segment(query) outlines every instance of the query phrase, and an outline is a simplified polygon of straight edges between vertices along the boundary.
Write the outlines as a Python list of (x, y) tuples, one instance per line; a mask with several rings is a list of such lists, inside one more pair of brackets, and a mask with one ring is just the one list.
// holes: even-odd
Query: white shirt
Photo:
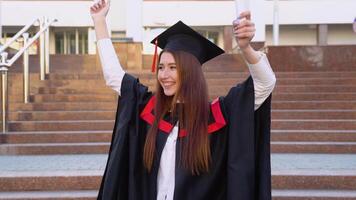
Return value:
[[(169, 135), (161, 155), (161, 160), (158, 172), (157, 183), (157, 200), (173, 200), (175, 184), (175, 172), (176, 150), (176, 142), (178, 135), (178, 125), (177, 123)], [(248, 67), (254, 83), (255, 99), (255, 110), (259, 108), (266, 99), (271, 93), (275, 85), (276, 81), (275, 75), (270, 65), (266, 55), (260, 52), (260, 58), (258, 63), (252, 64), (247, 63)], [(107, 39), (102, 39), (97, 42), (101, 63), (102, 65), (104, 78), (107, 86), (111, 87), (114, 90), (120, 95), (121, 83), (125, 73), (120, 64), (111, 41), (108, 37)]]

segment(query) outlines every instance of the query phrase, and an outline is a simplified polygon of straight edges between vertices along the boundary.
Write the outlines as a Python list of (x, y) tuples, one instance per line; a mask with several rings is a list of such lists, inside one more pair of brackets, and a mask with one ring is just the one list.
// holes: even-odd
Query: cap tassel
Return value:
[(155, 49), (154, 53), (152, 66), (151, 69), (152, 73), (156, 72), (155, 71), (156, 64), (158, 55), (157, 54), (158, 41), (156, 38), (155, 43)]

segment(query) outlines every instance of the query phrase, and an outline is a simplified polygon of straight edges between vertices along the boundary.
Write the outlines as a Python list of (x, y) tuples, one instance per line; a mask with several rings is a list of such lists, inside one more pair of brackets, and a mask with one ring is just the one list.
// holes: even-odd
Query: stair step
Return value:
[[(341, 78), (339, 79), (349, 78), (351, 79), (356, 77), (356, 71), (342, 71), (310, 72), (300, 71), (302, 72), (279, 72), (277, 71), (275, 72), (277, 79), (284, 78), (292, 78), (294, 79), (299, 78), (304, 79), (311, 78), (309, 79), (318, 78)], [(102, 80), (103, 76), (100, 70), (93, 73), (82, 72), (62, 73), (64, 72), (58, 73), (52, 73), (47, 76), (47, 80), (89, 80), (87, 79), (98, 80), (96, 79)], [(207, 79), (212, 78), (220, 77), (231, 78), (244, 78), (248, 77), (249, 72), (243, 71), (245, 72), (233, 71), (204, 71), (205, 76)], [(143, 78), (153, 78), (156, 76), (148, 69), (146, 70), (127, 70), (127, 74), (128, 73), (136, 77)], [(9, 79), (17, 81), (22, 81), (22, 73), (12, 73), (9, 75)], [(36, 73), (31, 73), (31, 80), (38, 80), (40, 76)]]
[(342, 92), (336, 93), (288, 93), (280, 93), (274, 92), (273, 95), (273, 101), (299, 101), (311, 101), (315, 100), (318, 101), (329, 100), (333, 101), (340, 100), (344, 101), (347, 100), (351, 100), (351, 101), (356, 99), (356, 93), (340, 93)]
[(117, 102), (118, 96), (114, 94), (105, 94), (101, 95), (89, 94), (73, 94), (69, 95), (57, 94), (45, 94), (43, 95), (33, 95), (31, 99), (31, 102)]
[[(351, 86), (356, 84), (356, 79), (355, 77), (349, 78), (338, 78), (340, 77), (334, 78), (286, 78), (280, 77), (278, 78), (277, 79), (277, 85), (289, 86), (292, 85), (306, 85), (304, 86), (313, 85), (321, 85), (319, 86), (328, 85), (349, 85)], [(206, 79), (207, 82), (210, 87), (216, 85), (236, 85), (236, 84), (244, 81), (245, 77), (241, 78), (231, 77), (232, 78), (218, 77), (211, 77)], [(145, 82), (146, 83), (153, 84), (157, 83), (156, 82), (155, 78), (148, 80), (141, 80)]]
[[(318, 94), (329, 93), (347, 93), (356, 94), (356, 87), (351, 85), (276, 85), (276, 86), (273, 92), (276, 93), (291, 93), (289, 94), (296, 93)], [(90, 87), (86, 87), (83, 83), (83, 86), (79, 87), (44, 87), (32, 88), (31, 91), (32, 94), (116, 94), (113, 90), (108, 87), (98, 87), (94, 86)], [(224, 84), (222, 85), (208, 85), (209, 93), (212, 94), (218, 94), (219, 96), (226, 95), (229, 90), (237, 84)], [(153, 91), (155, 87), (155, 84), (147, 84), (146, 85), (144, 81), (143, 84), (149, 87), (149, 89)], [(18, 90), (14, 91), (9, 90), (9, 94), (16, 95), (20, 92)]]
[[(278, 77), (277, 82), (278, 85), (352, 85), (356, 84), (356, 78), (352, 77), (346, 78), (342, 77), (317, 78), (319, 77), (305, 78), (304, 77), (298, 78), (290, 78), (280, 77), (276, 76)], [(52, 86), (57, 87), (68, 85), (75, 86), (86, 84), (89, 85), (100, 85), (105, 86), (105, 81), (103, 75), (100, 79), (84, 79), (62, 80), (51, 80), (42, 81), (38, 79), (31, 80), (32, 85), (36, 85), (50, 87)], [(206, 78), (207, 83), (212, 85), (223, 84), (235, 84), (241, 82), (245, 80), (247, 76), (247, 74), (242, 77), (232, 77), (216, 76)], [(141, 77), (145, 83), (155, 84), (156, 80), (154, 76), (149, 77)], [(18, 85), (22, 85), (22, 81), (17, 81), (15, 82), (11, 82), (11, 84)]]
[(51, 103), (46, 102), (44, 103), (29, 103), (31, 104), (15, 103), (9, 104), (9, 108), (10, 112), (13, 111), (19, 111), (17, 110), (26, 111), (31, 111), (35, 110), (40, 111), (93, 111), (97, 110), (112, 111), (116, 111), (117, 106), (117, 102), (49, 102)]
[[(33, 143), (63, 143), (96, 142), (110, 142), (111, 138), (112, 130), (98, 131), (37, 131), (33, 132), (29, 131), (21, 132), (10, 132), (0, 135), (0, 141), (4, 144)], [(271, 135), (271, 141), (282, 142), (284, 141), (289, 142), (351, 142), (356, 142), (356, 130), (348, 130), (350, 131), (342, 130), (273, 130), (272, 128)]]
[[(37, 190), (41, 191), (45, 190), (47, 191), (70, 190), (98, 190), (103, 171), (99, 170), (97, 171), (63, 171), (41, 172), (9, 172), (5, 175), (2, 175), (0, 181), (1, 191), (30, 191)], [(272, 171), (272, 188), (279, 190), (284, 189), (299, 190), (303, 190), (310, 188), (317, 190), (356, 190), (356, 178), (355, 173), (336, 173), (330, 172), (326, 173), (320, 172), (304, 172), (302, 173), (291, 171), (281, 173), (277, 171)]]
[(70, 190), (67, 190), (63, 191), (27, 191), (5, 192), (0, 192), (0, 200), (93, 200), (97, 199), (98, 191), (96, 190), (75, 190), (77, 191)]
[[(92, 79), (72, 80), (47, 80), (43, 81), (38, 79), (30, 81), (30, 86), (32, 90), (32, 88), (45, 87), (54, 87), (52, 88), (59, 87), (73, 87), (71, 88), (87, 86), (90, 87), (100, 87), (104, 88), (107, 87), (104, 79), (103, 77), (100, 79), (95, 79), (97, 80)], [(14, 81), (10, 82), (9, 87), (21, 87), (23, 86), (23, 82), (22, 80), (20, 81)]]
[[(0, 140), (2, 144), (13, 144), (36, 143), (74, 143), (105, 142), (110, 142), (111, 138), (112, 130), (107, 130), (105, 131), (37, 131), (33, 132), (29, 131), (25, 132), (9, 132), (4, 134), (0, 134)], [(272, 130), (271, 140), (277, 142), (345, 142), (356, 142), (356, 131), (354, 130), (347, 131), (343, 130)]]
[(21, 132), (9, 132), (4, 134), (0, 134), (0, 140), (2, 144), (13, 144), (36, 143), (79, 143), (102, 142), (111, 142), (112, 130), (108, 131), (51, 131)]
[[(32, 191), (10, 192), (0, 192), (0, 200), (63, 200), (94, 200), (97, 198), (98, 190), (79, 190), (77, 191)], [(272, 190), (273, 200), (352, 200), (356, 199), (356, 191), (350, 190), (332, 190), (334, 191), (326, 190)]]
[(115, 119), (116, 111), (108, 111), (94, 110), (92, 111), (26, 111), (10, 112), (9, 115), (9, 120), (12, 121), (22, 121), (26, 120), (31, 121), (48, 121), (55, 120), (53, 121), (62, 120), (60, 121), (69, 120), (113, 120)]
[(272, 192), (273, 200), (355, 200), (356, 198), (356, 191), (354, 190), (272, 190)]
[[(281, 93), (285, 95), (292, 94), (290, 95), (301, 94), (307, 95), (309, 96), (318, 94), (323, 95), (328, 95), (325, 97), (329, 99), (321, 99), (324, 100), (329, 100), (335, 99), (339, 101), (340, 97), (333, 97), (329, 95), (331, 95), (339, 93), (347, 95), (344, 100), (346, 100), (356, 94), (356, 90), (350, 89), (341, 89), (344, 91), (339, 91), (338, 92), (339, 88), (323, 88), (320, 90), (312, 89), (294, 88), (294, 91), (287, 88), (283, 88), (281, 89), (275, 88), (272, 94), (279, 94)], [(33, 94), (63, 94), (67, 95), (72, 94), (84, 94), (107, 95), (115, 95), (115, 93), (111, 88), (106, 87), (104, 88), (97, 88), (99, 89), (91, 88), (38, 88), (30, 91)], [(233, 85), (226, 85), (228, 86), (209, 87), (209, 94), (211, 95), (218, 96), (222, 96), (226, 95)], [(155, 85), (149, 85), (149, 90), (154, 91)], [(15, 93), (10, 95), (20, 95), (23, 93), (19, 93), (19, 91), (15, 91)], [(310, 98), (312, 97), (307, 97)]]
[[(108, 93), (90, 94), (81, 93), (65, 94), (67, 93), (49, 94), (35, 94), (30, 96), (30, 102), (59, 102), (63, 101), (68, 102), (68, 101), (73, 102), (98, 102), (96, 101), (103, 102), (107, 101), (110, 102), (117, 102), (118, 96), (115, 92)], [(320, 93), (281, 93), (275, 92), (277, 93), (273, 93), (273, 100), (276, 101), (331, 101), (335, 101), (339, 100), (344, 101), (348, 100), (351, 101), (356, 99), (356, 93)], [(15, 102), (23, 102), (23, 95), (11, 95), (10, 101)], [(220, 95), (216, 94), (218, 96)]]
[(356, 76), (356, 72), (354, 71), (338, 71), (333, 72), (329, 71), (323, 72), (307, 72), (303, 71), (301, 72), (276, 72), (277, 79), (278, 78), (318, 78), (316, 77), (323, 78), (329, 78), (333, 77), (334, 78), (338, 77), (339, 78), (355, 78)]
[[(60, 154), (82, 154), (93, 153), (97, 154), (103, 153), (107, 153), (109, 149), (110, 140), (107, 140), (107, 142), (97, 142), (63, 143), (36, 143), (14, 144), (4, 144), (0, 145), (0, 155), (37, 155)], [(271, 141), (271, 152), (276, 153), (322, 153), (335, 154), (356, 153), (356, 142), (299, 142), (293, 141), (289, 142)]]
[(76, 121), (72, 120), (73, 121), (20, 121), (10, 122), (8, 126), (10, 131), (59, 131), (57, 130), (63, 131), (67, 131), (94, 130), (112, 130), (114, 126), (114, 120), (80, 120)]
[[(80, 73), (76, 72), (70, 73), (58, 73), (55, 72), (45, 75), (45, 81), (50, 81), (50, 78), (53, 78), (53, 80), (62, 80), (60, 79), (55, 79), (55, 77), (66, 77), (69, 79), (73, 78), (73, 80), (78, 80), (78, 77), (84, 77), (84, 78), (81, 79), (85, 79), (87, 76), (89, 80), (90, 77), (96, 77), (102, 79), (103, 79), (103, 76), (101, 72), (94, 73), (84, 73), (86, 72)], [(8, 73), (8, 79), (10, 80), (10, 84), (12, 82), (16, 83), (17, 82), (22, 82), (23, 80), (23, 72), (17, 73), (18, 72)], [(39, 73), (35, 72), (30, 72), (29, 74), (30, 82), (42, 82), (44, 81), (40, 80), (40, 76)]]
[(296, 92), (315, 92), (319, 93), (320, 92), (356, 92), (356, 86), (354, 85), (276, 85), (276, 86), (275, 90), (279, 92), (287, 92), (291, 93)]
[(4, 144), (0, 145), (0, 155), (38, 155), (61, 154), (104, 154), (108, 153), (110, 142), (94, 142), (86, 143), (80, 142), (82, 143), (40, 143), (30, 144), (32, 143), (26, 144)]
[(286, 130), (273, 130), (272, 128), (271, 133), (271, 140), (274, 141), (278, 141), (283, 142), (281, 141), (291, 142), (295, 141), (296, 142), (356, 142), (356, 130), (290, 130), (292, 129)]
[[(283, 85), (277, 84), (274, 90), (276, 92), (286, 92), (290, 93), (299, 92), (318, 92), (316, 93), (325, 92), (349, 92), (356, 93), (356, 86), (351, 84), (345, 85), (331, 85), (333, 84), (325, 85)], [(70, 86), (52, 87), (37, 87), (40, 89), (48, 88), (52, 89), (56, 89), (60, 91), (63, 90), (76, 91), (74, 90), (81, 91), (91, 91), (91, 92), (99, 90), (112, 91), (109, 87), (105, 86), (98, 85), (88, 86), (83, 83), (83, 84), (74, 87)], [(236, 86), (238, 82), (230, 84), (225, 83), (216, 85), (216, 84), (207, 85), (210, 92), (213, 92), (217, 90), (223, 89), (224, 91), (228, 91), (231, 87)], [(151, 88), (155, 88), (155, 83), (152, 83), (148, 84), (144, 81), (142, 81), (143, 84)], [(32, 89), (31, 92), (35, 92)], [(37, 88), (33, 88), (34, 90)]]
[(348, 153), (355, 154), (356, 152), (356, 142), (308, 142), (304, 141), (300, 142), (294, 141), (290, 142), (282, 141), (283, 142), (276, 141), (272, 141), (271, 144), (271, 151), (274, 153), (327, 153), (331, 154), (336, 153), (341, 154)]
[[(114, 126), (114, 120), (75, 120), (67, 121), (69, 120), (59, 121), (11, 121), (9, 124), (9, 131), (54, 131), (59, 130), (63, 131), (80, 130), (111, 130)], [(311, 119), (307, 120), (281, 119), (276, 120), (272, 120), (272, 124), (271, 128), (279, 130), (287, 130), (291, 129), (294, 130), (298, 129), (303, 130), (330, 130), (328, 129), (336, 130), (356, 130), (356, 120), (318, 120)]]
[(309, 78), (289, 78), (281, 77), (282, 76), (278, 77), (277, 82), (278, 85), (339, 85), (344, 84), (349, 85), (347, 84), (354, 85), (356, 84), (356, 78), (354, 77), (342, 78), (344, 77), (337, 77), (319, 78), (315, 77)]
[[(342, 93), (355, 94), (356, 92), (356, 88), (355, 86), (347, 85), (276, 85), (273, 91), (273, 94), (283, 93), (288, 94), (296, 94), (300, 93), (311, 94), (316, 94), (335, 93)], [(224, 95), (235, 85), (221, 85), (217, 86), (209, 87), (209, 93), (213, 94), (214, 93), (222, 95)]]
[[(70, 120), (111, 120), (115, 119), (116, 111), (107, 111), (94, 110), (90, 111), (25, 111), (9, 112), (9, 121), (22, 121), (26, 120), (31, 121), (35, 121)], [(352, 120), (356, 119), (356, 110), (280, 110), (274, 109), (276, 110), (272, 110), (272, 119), (296, 119), (294, 120), (303, 119), (323, 119), (348, 120)]]
[(113, 90), (107, 87), (99, 88), (100, 89), (88, 88), (60, 88), (38, 87), (40, 88), (33, 89), (30, 91), (34, 94), (66, 94), (64, 95), (73, 94), (98, 94), (103, 95), (101, 94), (108, 95), (114, 95), (115, 93)]
[(356, 190), (356, 171), (352, 170), (348, 171), (349, 170), (330, 170), (321, 170), (295, 170), (297, 171), (289, 170), (276, 170), (272, 171), (272, 189), (283, 189), (302, 190), (307, 189), (326, 190)]
[(306, 120), (300, 119), (297, 120), (293, 119), (272, 119), (272, 124), (271, 129), (282, 130), (317, 130), (356, 130), (356, 120), (345, 120), (323, 119), (304, 119)]
[[(15, 103), (9, 104), (9, 108), (10, 112), (22, 110), (23, 111), (31, 111), (35, 110), (42, 111), (58, 111), (63, 110), (70, 111), (79, 110), (83, 111), (96, 110), (116, 111), (117, 106), (117, 102), (53, 102), (33, 103), (27, 104), (19, 103)], [(342, 109), (347, 110), (351, 109), (352, 110), (356, 110), (356, 101), (272, 101), (272, 109), (288, 109), (290, 110), (295, 109), (299, 110), (303, 109), (318, 110), (322, 109), (325, 110), (329, 110)]]
[[(74, 89), (74, 93), (72, 89), (68, 94), (66, 91), (57, 91), (57, 88), (52, 91), (47, 91), (36, 94), (32, 94), (30, 97), (30, 103), (51, 102), (117, 102), (118, 97), (116, 93), (111, 91), (105, 92), (99, 90), (99, 93), (93, 92), (89, 94), (85, 91), (78, 91), (78, 89)], [(340, 101), (353, 101), (356, 97), (356, 93), (296, 93), (274, 92), (273, 95), (273, 101)], [(10, 95), (9, 99), (10, 103), (14, 102), (17, 103), (23, 103), (23, 95), (17, 94), (15, 95)], [(225, 95), (220, 93), (210, 93), (210, 99)]]
[(102, 80), (103, 78), (103, 74), (101, 73), (77, 73), (73, 72), (75, 73), (52, 73), (48, 75), (48, 80), (86, 80), (90, 79), (99, 80), (97, 79)]
[[(304, 110), (288, 110), (272, 109), (272, 119), (296, 119), (294, 120), (303, 119), (333, 119), (337, 120), (348, 119), (356, 119), (356, 110)], [(275, 99), (274, 96), (273, 99)]]
[(356, 110), (356, 101), (272, 101), (272, 109), (285, 109), (292, 110), (294, 109), (299, 110), (303, 109), (316, 110), (333, 110), (337, 109), (342, 110), (340, 109), (347, 110)]
[[(0, 163), (0, 191), (4, 192), (19, 191), (48, 191), (97, 190), (104, 171), (107, 158), (107, 155), (101, 154), (94, 154), (90, 155), (59, 155), (25, 156), (2, 156)], [(272, 174), (272, 187), (274, 190), (324, 190), (330, 191), (339, 190), (356, 190), (356, 157), (352, 154), (271, 154)]]
[(59, 191), (87, 190), (98, 190), (101, 179), (103, 172), (102, 170), (78, 170), (72, 171), (68, 170), (62, 171), (30, 171), (4, 172), (0, 173), (0, 191), (6, 192), (13, 191)]
[[(44, 102), (117, 102), (118, 96), (117, 94), (103, 93), (105, 94), (51, 94), (34, 94), (30, 95), (29, 100), (30, 103), (37, 102), (37, 103)], [(23, 95), (17, 95), (10, 95), (9, 98), (10, 103), (14, 102), (17, 103), (23, 103), (24, 99)]]
[[(356, 86), (344, 85), (296, 85), (276, 85), (276, 86), (273, 91), (273, 92), (280, 93), (296, 93), (294, 92), (301, 93), (335, 93), (339, 92), (346, 93), (355, 93), (356, 91)], [(227, 93), (233, 85), (221, 85), (217, 86), (209, 87), (209, 93), (213, 93), (223, 95)]]

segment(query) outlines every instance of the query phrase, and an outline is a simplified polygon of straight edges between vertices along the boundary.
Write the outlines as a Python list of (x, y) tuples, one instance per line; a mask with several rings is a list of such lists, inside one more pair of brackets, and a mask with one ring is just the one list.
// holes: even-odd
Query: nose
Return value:
[(161, 72), (161, 77), (164, 78), (168, 78), (169, 74), (168, 70), (166, 70), (168, 69), (164, 67), (162, 71)]

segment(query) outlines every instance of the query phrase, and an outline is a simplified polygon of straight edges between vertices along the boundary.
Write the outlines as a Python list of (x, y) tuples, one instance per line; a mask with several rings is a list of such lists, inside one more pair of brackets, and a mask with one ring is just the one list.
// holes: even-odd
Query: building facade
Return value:
[[(176, 1), (168, 0), (111, 0), (111, 8), (108, 19), (112, 39), (118, 41), (128, 41), (143, 42), (144, 53), (149, 54), (153, 52), (153, 48), (149, 41), (169, 26), (180, 20), (188, 24), (227, 51), (232, 51), (237, 47), (233, 42), (231, 25), (236, 16), (235, 1), (227, 0), (197, 0), (193, 1), (189, 0)], [(51, 54), (94, 54), (96, 50), (95, 39), (95, 34), (92, 21), (89, 12), (89, 8), (94, 2), (90, 0), (2, 0), (0, 4), (0, 18), (1, 34), (0, 43), (4, 43), (15, 34), (31, 20), (43, 16), (59, 19), (50, 30)], [(345, 45), (356, 44), (356, 34), (353, 30), (353, 23), (356, 16), (356, 2), (352, 0), (278, 0), (279, 45)], [(245, 0), (252, 13), (257, 31), (254, 41), (262, 42), (266, 45), (273, 45), (273, 29), (275, 1), (271, 0)], [(37, 43), (31, 47), (31, 53), (36, 53)], [(19, 48), (21, 41), (12, 45), (15, 50)], [(30, 33), (34, 34), (39, 27), (30, 28)]]

